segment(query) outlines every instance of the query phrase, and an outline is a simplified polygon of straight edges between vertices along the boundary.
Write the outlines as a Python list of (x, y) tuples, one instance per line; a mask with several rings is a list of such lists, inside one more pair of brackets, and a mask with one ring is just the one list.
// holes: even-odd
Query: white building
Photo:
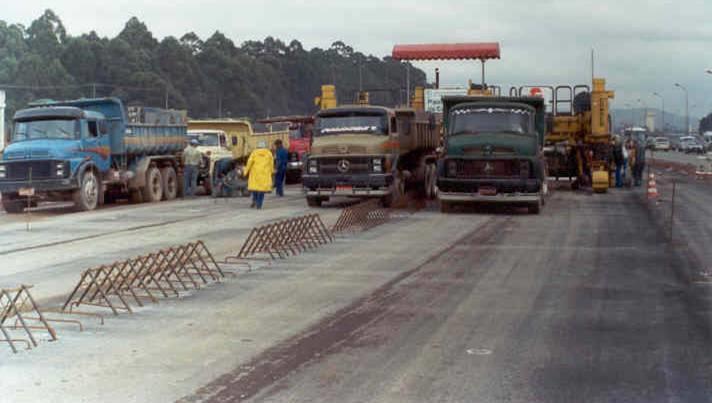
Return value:
[(647, 111), (645, 119), (645, 126), (647, 127), (648, 131), (652, 133), (653, 131), (654, 133), (656, 124), (655, 126), (656, 115), (654, 111)]

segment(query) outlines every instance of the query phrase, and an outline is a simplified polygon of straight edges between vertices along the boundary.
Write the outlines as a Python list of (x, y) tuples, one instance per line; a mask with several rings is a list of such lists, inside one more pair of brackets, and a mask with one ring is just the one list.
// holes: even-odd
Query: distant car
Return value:
[(692, 136), (684, 136), (686, 137), (681, 137), (680, 141), (681, 145), (681, 151), (682, 151), (688, 154), (691, 153), (697, 153), (701, 154), (705, 152), (703, 145), (699, 142), (698, 142), (696, 138)]
[(646, 149), (654, 150), (655, 148), (655, 138), (651, 137), (648, 137), (646, 141)]
[(671, 144), (669, 139), (665, 137), (656, 137), (653, 141), (653, 150), (658, 151), (669, 151), (671, 148)]
[(707, 151), (712, 151), (712, 132), (705, 132), (703, 135), (703, 139), (706, 146)]

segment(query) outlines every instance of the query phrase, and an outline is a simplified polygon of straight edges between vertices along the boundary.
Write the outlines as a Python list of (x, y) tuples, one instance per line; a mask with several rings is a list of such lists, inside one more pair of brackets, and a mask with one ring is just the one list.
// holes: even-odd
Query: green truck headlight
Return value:
[(520, 161), (520, 176), (523, 178), (529, 178), (530, 176), (530, 162), (528, 161)]
[(447, 163), (447, 176), (451, 177), (455, 177), (457, 174), (457, 162), (453, 160), (449, 160)]

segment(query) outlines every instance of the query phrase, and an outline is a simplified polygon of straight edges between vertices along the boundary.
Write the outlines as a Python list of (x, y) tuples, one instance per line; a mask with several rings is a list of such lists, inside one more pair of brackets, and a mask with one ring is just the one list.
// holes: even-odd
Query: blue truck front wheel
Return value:
[(75, 204), (75, 209), (82, 211), (90, 211), (96, 209), (99, 204), (99, 201), (101, 197), (100, 192), (102, 192), (102, 187), (95, 173), (90, 170), (86, 170), (82, 176), (79, 189), (75, 190), (73, 193), (73, 200)]

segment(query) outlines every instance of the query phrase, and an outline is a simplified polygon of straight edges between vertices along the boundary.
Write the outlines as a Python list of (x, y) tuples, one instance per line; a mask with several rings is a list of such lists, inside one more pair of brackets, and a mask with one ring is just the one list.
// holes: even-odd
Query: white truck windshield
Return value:
[(220, 146), (220, 138), (219, 134), (215, 133), (189, 133), (188, 135), (190, 140), (198, 140), (199, 146), (203, 146), (214, 147)]
[(384, 134), (388, 133), (387, 119), (385, 114), (374, 114), (350, 113), (342, 115), (331, 115), (320, 117), (316, 120), (317, 136), (321, 136), (338, 134), (351, 133)]

